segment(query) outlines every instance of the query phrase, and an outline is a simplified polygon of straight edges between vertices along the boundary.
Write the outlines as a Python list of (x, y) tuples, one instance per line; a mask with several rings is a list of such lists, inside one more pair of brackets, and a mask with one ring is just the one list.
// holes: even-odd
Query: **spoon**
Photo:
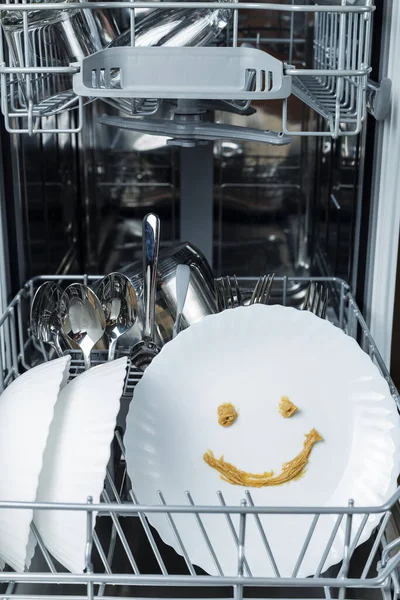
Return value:
[(102, 307), (99, 300), (92, 290), (83, 284), (74, 283), (67, 287), (61, 297), (60, 304), (60, 314), (63, 330), (67, 337), (78, 344), (83, 354), (85, 367), (86, 370), (90, 368), (90, 354), (93, 348), (103, 335), (106, 327), (106, 323)]
[(108, 355), (108, 360), (114, 359), (118, 338), (131, 329), (136, 321), (137, 313), (137, 300), (136, 293), (129, 278), (122, 274), (118, 273), (111, 273), (102, 279), (97, 290), (99, 299), (103, 309), (106, 322), (106, 334), (110, 340)]
[(176, 337), (180, 330), (180, 325), (183, 311), (186, 299), (190, 278), (190, 268), (188, 265), (178, 264), (176, 271), (176, 291), (177, 305), (176, 316), (174, 325), (173, 330), (173, 339)]
[(154, 343), (155, 307), (157, 270), (160, 232), (160, 223), (159, 218), (155, 215), (150, 213), (146, 215), (143, 221), (143, 232), (142, 236), (143, 244), (143, 269), (144, 291), (144, 308), (145, 312), (143, 333), (142, 340), (136, 343), (133, 347), (131, 353), (131, 363), (138, 369), (144, 371), (149, 365), (154, 357), (160, 352), (160, 348)]
[(60, 335), (62, 326), (59, 311), (59, 307), (62, 291), (56, 282), (44, 282), (37, 290), (31, 305), (30, 320), (30, 324), (33, 335), (41, 342), (47, 343), (52, 346), (56, 353), (60, 357), (64, 355), (60, 343)]

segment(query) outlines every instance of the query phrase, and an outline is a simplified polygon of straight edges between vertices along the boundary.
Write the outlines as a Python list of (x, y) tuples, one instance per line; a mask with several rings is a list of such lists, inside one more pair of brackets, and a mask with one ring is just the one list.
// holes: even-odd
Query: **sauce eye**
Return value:
[(219, 406), (217, 410), (218, 418), (218, 423), (223, 427), (229, 427), (234, 424), (238, 417), (238, 414), (234, 406), (230, 403), (224, 403)]
[(297, 410), (298, 412), (298, 407), (293, 403), (290, 400), (287, 396), (282, 396), (279, 406), (279, 411), (284, 418), (288, 418), (292, 416)]

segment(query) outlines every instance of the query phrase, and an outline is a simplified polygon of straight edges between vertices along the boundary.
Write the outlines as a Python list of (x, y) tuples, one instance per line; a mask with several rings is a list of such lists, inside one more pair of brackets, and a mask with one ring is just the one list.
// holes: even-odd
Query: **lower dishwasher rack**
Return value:
[[(29, 572), (0, 571), (0, 595), (4, 598), (48, 600), (55, 599), (93, 600), (101, 597), (182, 598), (310, 598), (383, 598), (397, 600), (400, 593), (400, 586), (397, 568), (400, 562), (400, 522), (398, 504), (400, 488), (386, 505), (370, 508), (353, 506), (352, 501), (346, 508), (302, 507), (254, 507), (249, 493), (246, 501), (237, 506), (226, 506), (222, 494), (218, 493), (215, 506), (196, 506), (189, 493), (187, 505), (169, 505), (160, 500), (160, 505), (144, 506), (139, 503), (126, 475), (122, 435), (124, 415), (141, 373), (130, 368), (124, 388), (120, 423), (116, 430), (100, 504), (93, 504), (89, 497), (86, 504), (60, 504), (0, 502), (0, 509), (11, 508), (43, 510), (54, 508), (61, 510), (83, 510), (87, 516), (86, 571), (79, 574), (69, 573), (50, 556), (34, 526), (32, 532), (39, 544)], [(339, 523), (343, 520), (348, 533), (344, 537), (344, 561), (324, 571), (323, 557), (328, 555), (333, 539), (321, 551), (321, 564), (314, 577), (281, 577), (259, 517), (262, 514), (310, 515), (314, 524), (322, 514), (333, 514)], [(27, 325), (31, 300), (38, 286), (47, 279), (63, 283), (79, 281), (89, 284), (101, 276), (39, 276), (27, 282), (10, 304), (0, 319), (0, 383), (2, 390), (20, 374), (34, 365), (50, 358), (45, 347), (34, 340)], [(328, 319), (355, 339), (378, 367), (390, 386), (394, 402), (400, 406), (398, 393), (346, 282), (336, 278), (312, 278), (276, 277), (273, 298), (283, 304), (293, 304), (294, 289), (301, 301), (307, 284), (311, 281), (324, 283), (330, 289)], [(174, 522), (174, 515), (179, 513), (192, 514), (212, 555), (213, 550), (202, 524), (202, 514), (213, 513), (228, 521), (238, 557), (238, 567), (236, 575), (209, 575), (194, 566), (182, 543)], [(273, 577), (253, 577), (246, 565), (245, 523), (249, 519), (255, 519), (264, 542), (266, 560), (275, 565)], [(156, 531), (149, 525), (145, 515), (155, 512), (165, 514), (181, 548), (182, 557), (162, 542)], [(369, 540), (357, 548), (357, 542), (369, 517), (382, 513), (382, 520)], [(83, 361), (79, 351), (72, 351), (71, 378), (83, 370)], [(313, 525), (306, 535), (297, 563), (301, 563), (313, 534)], [(92, 357), (93, 364), (105, 361), (107, 352), (98, 350)], [(241, 278), (240, 283), (243, 289), (251, 289), (257, 278)], [(358, 515), (359, 524), (351, 538), (353, 515)], [(94, 512), (98, 512), (94, 532), (91, 526)], [(281, 541), (290, 545), (290, 539)]]

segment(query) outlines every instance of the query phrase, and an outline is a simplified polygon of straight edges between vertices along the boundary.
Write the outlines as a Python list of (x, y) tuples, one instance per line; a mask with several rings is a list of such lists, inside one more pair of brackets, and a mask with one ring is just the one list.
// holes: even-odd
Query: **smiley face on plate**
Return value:
[[(205, 452), (203, 458), (208, 465), (219, 472), (222, 480), (231, 484), (252, 487), (261, 487), (281, 485), (297, 478), (301, 477), (304, 472), (313, 447), (315, 443), (322, 441), (322, 437), (314, 427), (305, 437), (303, 448), (296, 457), (289, 461), (284, 463), (280, 474), (276, 475), (272, 470), (257, 474), (241, 470), (236, 466), (226, 461), (223, 455), (217, 460), (211, 450)], [(231, 427), (236, 422), (238, 415), (235, 407), (230, 403), (224, 403), (217, 408), (218, 422), (222, 427)], [(298, 411), (298, 407), (289, 400), (288, 396), (282, 396), (279, 406), (279, 411), (284, 418), (290, 418)]]

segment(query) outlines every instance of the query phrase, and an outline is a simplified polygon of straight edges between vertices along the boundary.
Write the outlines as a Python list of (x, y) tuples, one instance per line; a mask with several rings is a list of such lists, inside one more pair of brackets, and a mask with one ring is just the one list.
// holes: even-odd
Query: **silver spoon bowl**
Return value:
[(59, 308), (62, 291), (57, 283), (48, 281), (44, 283), (38, 288), (31, 304), (30, 323), (32, 334), (41, 342), (46, 343), (53, 347), (57, 355), (61, 357), (63, 353), (60, 343), (60, 337), (62, 325), (59, 313)]
[(105, 331), (109, 341), (108, 360), (114, 360), (118, 339), (132, 328), (135, 323), (137, 316), (137, 300), (136, 293), (129, 278), (122, 274), (118, 273), (111, 273), (102, 279), (97, 289), (97, 295), (102, 306), (106, 322), (106, 327)]
[(60, 299), (60, 316), (63, 330), (67, 337), (79, 346), (83, 354), (85, 369), (89, 369), (91, 364), (90, 355), (93, 348), (103, 335), (106, 327), (106, 322), (102, 306), (96, 294), (89, 288), (83, 284), (75, 283), (67, 287)]

